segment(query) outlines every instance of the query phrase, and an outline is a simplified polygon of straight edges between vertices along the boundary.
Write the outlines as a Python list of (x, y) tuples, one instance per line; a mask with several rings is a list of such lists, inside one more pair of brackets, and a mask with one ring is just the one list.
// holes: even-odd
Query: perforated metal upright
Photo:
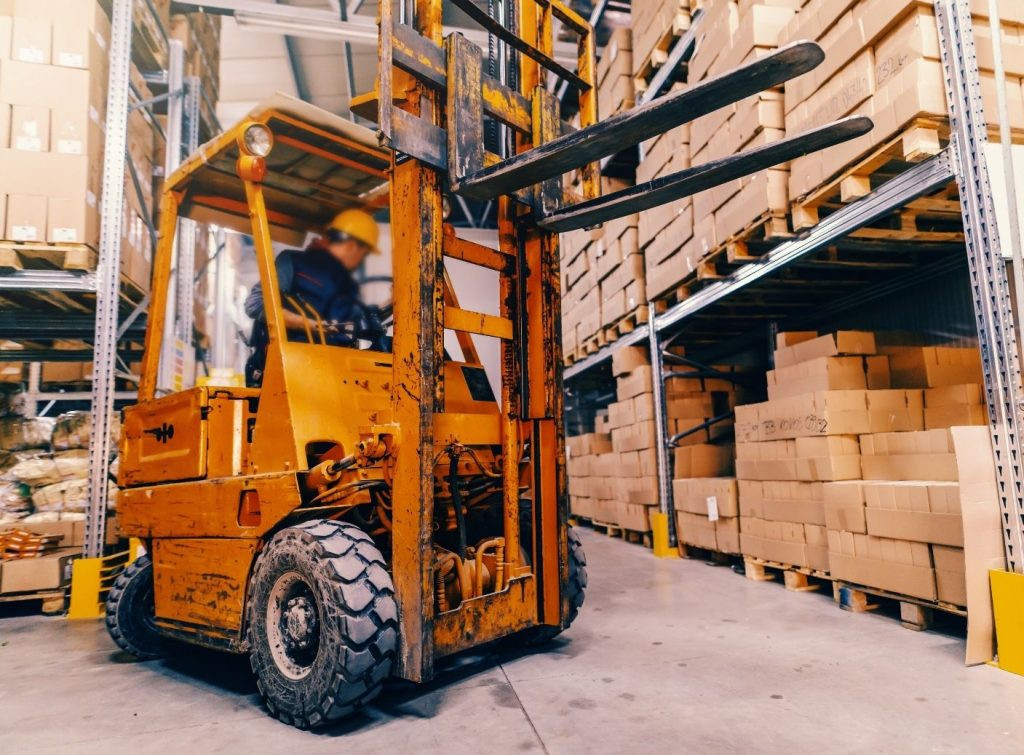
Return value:
[(127, 142), (127, 120), (129, 109), (129, 78), (131, 62), (132, 13), (133, 0), (113, 0), (109, 64), (106, 140), (102, 180), (100, 249), (97, 269), (92, 398), (92, 428), (89, 452), (88, 508), (85, 526), (84, 555), (88, 558), (101, 556), (105, 535), (105, 518), (107, 509), (109, 464), (112, 448), (110, 433), (114, 398), (114, 377), (118, 323), (122, 221), (124, 202), (124, 165)]
[(951, 121), (951, 141), (954, 169), (960, 193), (970, 279), (984, 376), (1001, 509), (1007, 568), (1017, 573), (1024, 573), (1024, 480), (1020, 427), (1024, 409), (1020, 365), (1008, 277), (1001, 249), (985, 151), (988, 136), (969, 3), (965, 0), (935, 0), (947, 98)]

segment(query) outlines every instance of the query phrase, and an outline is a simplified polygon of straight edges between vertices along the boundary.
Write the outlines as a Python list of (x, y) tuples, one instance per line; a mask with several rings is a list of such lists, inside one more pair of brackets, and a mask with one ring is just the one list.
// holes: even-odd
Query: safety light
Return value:
[(245, 128), (243, 133), (242, 144), (243, 151), (251, 156), (262, 157), (267, 157), (273, 146), (273, 137), (269, 128), (263, 124), (254, 123)]

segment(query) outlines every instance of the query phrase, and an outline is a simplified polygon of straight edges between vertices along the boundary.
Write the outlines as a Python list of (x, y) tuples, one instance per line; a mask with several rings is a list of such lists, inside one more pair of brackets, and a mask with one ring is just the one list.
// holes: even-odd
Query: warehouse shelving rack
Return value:
[[(968, 0), (935, 0), (951, 128), (949, 142), (940, 152), (896, 174), (863, 197), (834, 211), (811, 228), (661, 311), (650, 301), (648, 322), (565, 369), (564, 378), (570, 392), (584, 389), (616, 348), (648, 344), (651, 353), (656, 426), (659, 510), (668, 519), (668, 547), (676, 546), (668, 435), (664, 395), (665, 380), (681, 375), (666, 365), (666, 345), (683, 336), (705, 345), (730, 341), (732, 348), (719, 348), (720, 355), (740, 350), (766, 335), (764, 329), (751, 332), (750, 321), (760, 319), (767, 323), (794, 317), (793, 304), (802, 304), (801, 313), (835, 311), (865, 295), (856, 289), (897, 291), (942, 272), (968, 267), (996, 462), (1007, 568), (1020, 574), (1024, 569), (1024, 473), (1019, 425), (1024, 407), (1015, 323), (1010, 301), (1010, 285), (998, 235), (985, 153), (988, 138)], [(909, 260), (881, 262), (875, 253), (878, 244), (855, 238), (854, 233), (954, 183), (958, 189), (963, 237), (917, 244)], [(835, 268), (835, 275), (816, 278), (805, 274), (814, 268), (813, 254), (836, 249), (835, 261), (824, 260), (819, 269)], [(673, 66), (682, 62), (696, 23), (669, 53)], [(843, 261), (844, 252), (870, 260), (862, 267)], [(1022, 270), (1019, 242), (1012, 242), (1016, 271)], [(999, 28), (995, 0), (989, 3), (992, 28)], [(1001, 123), (1006, 130), (1005, 97), (1000, 97)], [(993, 33), (998, 70), (1000, 34)], [(1013, 239), (1017, 224), (1012, 223), (1005, 235)], [(672, 72), (662, 68), (659, 87)], [(1005, 147), (1010, 143), (1007, 129), (1000, 137)], [(882, 275), (871, 275), (870, 268), (880, 269)], [(1006, 86), (1000, 75), (997, 86)]]

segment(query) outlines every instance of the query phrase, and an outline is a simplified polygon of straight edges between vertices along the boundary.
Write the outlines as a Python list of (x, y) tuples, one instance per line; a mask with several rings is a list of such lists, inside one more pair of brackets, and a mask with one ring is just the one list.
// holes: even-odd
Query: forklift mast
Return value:
[[(579, 86), (582, 125), (596, 123), (593, 32), (585, 21), (558, 1), (519, 3), (515, 34), (485, 16), (471, 3), (460, 3), (512, 50), (502, 82), (484, 73), (482, 51), (457, 34), (442, 40), (442, 2), (416, 2), (406, 23), (395, 23), (390, 2), (380, 4), (380, 64), (377, 97), (379, 140), (395, 152), (391, 192), (395, 306), (393, 410), (395, 423), (401, 427), (393, 485), (394, 502), (415, 502), (405, 517), (394, 516), (393, 572), (400, 609), (400, 665), (406, 678), (430, 679), (434, 659), (465, 646), (497, 638), (533, 623), (561, 625), (568, 616), (567, 508), (561, 371), (560, 294), (557, 234), (539, 227), (528, 209), (536, 202), (558, 200), (560, 176), (522, 190), (519, 198), (495, 194), (500, 238), (497, 251), (461, 240), (444, 227), (443, 203), (465, 178), (506, 157), (534, 148), (560, 134), (557, 101), (544, 87), (547, 69), (569, 74), (553, 60), (552, 15), (579, 34), (579, 63), (572, 80)], [(432, 560), (423, 557), (432, 540), (434, 482), (431, 450), (451, 434), (467, 445), (472, 442), (458, 415), (446, 411), (444, 382), (439, 368), (444, 358), (443, 337), (445, 328), (499, 339), (501, 374), (497, 435), (502, 455), (505, 550), (510, 576), (519, 572), (520, 447), (528, 446), (533, 544), (522, 543), (525, 553), (533, 553), (532, 574), (512, 579), (510, 589), (463, 603), (463, 609), (434, 616)], [(498, 315), (465, 311), (444, 299), (443, 258), (458, 259), (499, 273)], [(485, 150), (485, 115), (503, 127), (499, 155)], [(585, 196), (598, 196), (598, 166), (590, 164), (582, 170)]]

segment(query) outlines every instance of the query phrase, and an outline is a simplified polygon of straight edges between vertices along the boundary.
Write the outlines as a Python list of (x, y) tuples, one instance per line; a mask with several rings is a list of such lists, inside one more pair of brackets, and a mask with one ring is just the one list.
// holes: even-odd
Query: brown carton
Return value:
[(652, 376), (650, 366), (638, 366), (627, 375), (616, 378), (617, 398), (620, 402), (643, 393), (652, 391)]
[(673, 482), (673, 500), (677, 510), (703, 515), (713, 520), (719, 518), (739, 516), (736, 478), (721, 477), (719, 478), (706, 478), (678, 479)]
[(872, 332), (849, 331), (840, 331), (833, 334), (827, 334), (813, 339), (799, 340), (795, 343), (776, 349), (774, 353), (774, 362), (776, 367), (784, 367), (822, 357), (845, 355), (871, 355), (876, 353), (875, 337)]
[(935, 567), (938, 599), (959, 606), (967, 606), (965, 564), (964, 552), (962, 548), (939, 545), (933, 545), (932, 550)]
[(16, 16), (13, 20), (11, 42), (11, 59), (26, 63), (48, 65), (51, 61), (51, 26), (48, 20), (41, 18), (35, 18)]
[(732, 445), (724, 445), (697, 444), (675, 448), (674, 453), (674, 478), (681, 479), (696, 477), (708, 477), (729, 476), (734, 473), (735, 451)]
[(5, 238), (16, 241), (43, 241), (46, 235), (47, 209), (47, 200), (45, 196), (31, 196), (15, 194), (9, 194), (7, 205), (7, 222)]
[(0, 576), (0, 593), (6, 594), (10, 593), (33, 592), (59, 589), (70, 582), (71, 561), (81, 556), (81, 549), (76, 547), (62, 548), (41, 557), (5, 561)]
[(29, 152), (47, 152), (50, 148), (50, 112), (48, 108), (14, 105), (11, 110), (10, 147), (17, 150)]
[(935, 572), (933, 568), (852, 555), (846, 555), (830, 549), (829, 556), (830, 570), (833, 577), (869, 587), (874, 587), (927, 600), (936, 600)]
[(865, 534), (867, 531), (866, 524), (865, 503), (862, 483), (858, 481), (851, 482), (832, 482), (823, 484), (823, 501), (826, 527), (831, 530)]
[(645, 348), (638, 346), (627, 346), (614, 349), (612, 353), (612, 372), (615, 377), (619, 377), (627, 375), (637, 368), (649, 366), (650, 362)]

